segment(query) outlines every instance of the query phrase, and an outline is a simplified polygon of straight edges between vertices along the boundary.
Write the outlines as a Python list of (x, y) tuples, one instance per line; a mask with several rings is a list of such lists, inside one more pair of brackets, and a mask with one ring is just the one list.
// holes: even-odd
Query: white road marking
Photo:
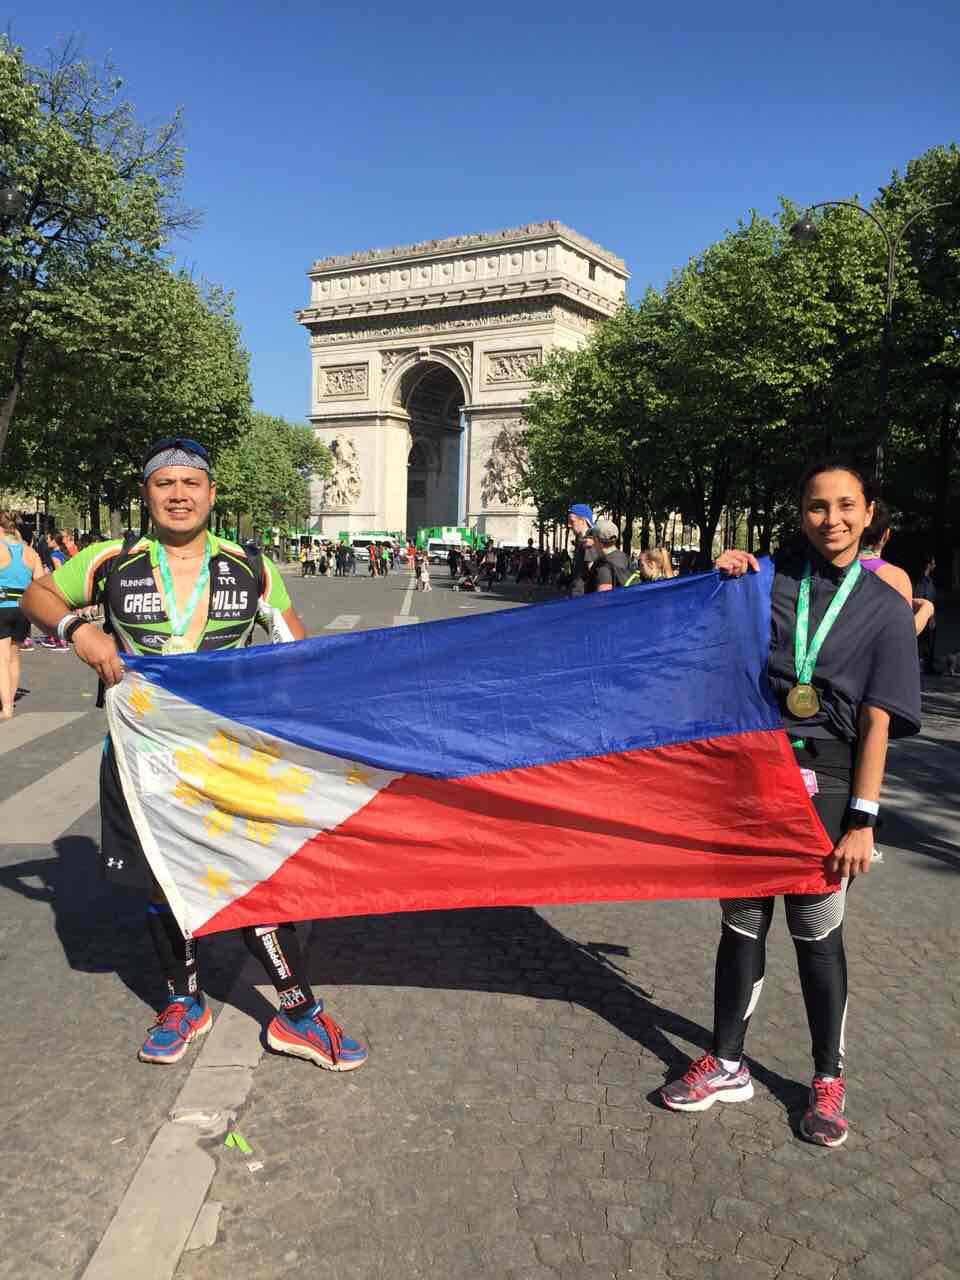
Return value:
[(392, 626), (396, 627), (409, 624), (416, 624), (421, 621), (418, 617), (411, 615), (394, 615)]
[(12, 750), (17, 749), (46, 734), (64, 727), (88, 712), (61, 713), (57, 712), (31, 712), (17, 711), (12, 720), (7, 722), (0, 733), (0, 755)]
[(98, 778), (103, 743), (89, 748), (0, 804), (0, 831), (6, 845), (21, 844), (49, 845), (98, 802)]
[(357, 626), (362, 615), (338, 615), (323, 627), (326, 630), (350, 630)]
[(416, 580), (415, 576), (411, 574), (409, 583), (400, 611), (400, 616), (404, 616), (409, 615), (412, 605), (413, 593), (416, 586)]

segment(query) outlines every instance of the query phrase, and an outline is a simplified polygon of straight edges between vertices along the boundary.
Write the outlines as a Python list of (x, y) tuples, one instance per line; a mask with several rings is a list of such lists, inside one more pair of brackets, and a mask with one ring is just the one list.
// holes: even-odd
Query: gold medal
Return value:
[(171, 636), (161, 645), (161, 653), (166, 656), (178, 655), (194, 651), (194, 645), (183, 635), (178, 636)]
[(820, 709), (820, 702), (817, 692), (810, 683), (798, 683), (789, 690), (786, 700), (787, 708), (794, 717), (802, 719), (815, 715)]

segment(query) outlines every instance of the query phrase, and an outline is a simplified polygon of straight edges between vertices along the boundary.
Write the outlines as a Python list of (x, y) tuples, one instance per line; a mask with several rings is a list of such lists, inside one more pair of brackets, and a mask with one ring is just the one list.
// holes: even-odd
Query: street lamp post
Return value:
[(26, 209), (27, 195), (15, 185), (5, 185), (0, 188), (0, 219), (12, 219), (17, 217)]
[(829, 200), (808, 207), (802, 217), (789, 227), (789, 234), (798, 241), (807, 242), (817, 238), (819, 230), (812, 217), (814, 209), (830, 206), (841, 206), (851, 208), (871, 219), (883, 235), (887, 250), (887, 265), (885, 298), (880, 360), (878, 406), (875, 435), (875, 474), (878, 482), (883, 478), (884, 452), (890, 417), (889, 386), (893, 355), (893, 305), (895, 294), (896, 264), (897, 251), (907, 229), (919, 218), (934, 209), (948, 205), (948, 201), (934, 203), (919, 210), (904, 223), (893, 236), (882, 221), (870, 210), (853, 201)]

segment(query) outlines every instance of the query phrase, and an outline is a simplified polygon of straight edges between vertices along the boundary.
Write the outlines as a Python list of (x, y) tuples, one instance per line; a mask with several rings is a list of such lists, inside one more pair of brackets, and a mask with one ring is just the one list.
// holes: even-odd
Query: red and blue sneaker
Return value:
[(815, 1076), (811, 1085), (808, 1108), (801, 1121), (800, 1128), (801, 1135), (813, 1144), (835, 1147), (842, 1145), (848, 1137), (848, 1122), (844, 1115), (845, 1105), (845, 1084), (842, 1075), (834, 1078)]
[(661, 1099), (668, 1108), (679, 1111), (702, 1111), (710, 1108), (717, 1102), (747, 1101), (754, 1096), (751, 1074), (746, 1063), (743, 1059), (735, 1072), (728, 1072), (714, 1055), (708, 1053), (693, 1061), (684, 1076), (661, 1089)]
[(140, 1061), (166, 1065), (175, 1063), (183, 1057), (190, 1042), (205, 1035), (211, 1029), (213, 1018), (202, 994), (197, 997), (189, 996), (174, 996), (158, 1016), (138, 1054)]
[(273, 1050), (310, 1060), (323, 1069), (343, 1072), (361, 1067), (368, 1057), (368, 1049), (364, 1044), (344, 1035), (342, 1029), (324, 1010), (323, 1002), (319, 1001), (300, 1017), (292, 1018), (281, 1009), (267, 1027), (267, 1043)]

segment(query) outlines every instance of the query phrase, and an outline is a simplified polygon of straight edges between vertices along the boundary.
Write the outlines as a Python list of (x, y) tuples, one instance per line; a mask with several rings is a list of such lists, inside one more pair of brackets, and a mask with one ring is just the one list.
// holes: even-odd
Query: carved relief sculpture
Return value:
[(405, 357), (412, 353), (409, 349), (390, 349), (381, 352), (381, 365), (383, 380), (387, 379), (395, 366)]
[[(492, 441), (481, 484), (481, 501), (485, 507), (500, 505), (518, 505), (525, 495), (524, 482), (526, 456), (521, 433), (522, 419), (511, 419), (500, 422), (500, 429)], [(497, 423), (489, 423), (493, 428)]]
[(332, 466), (332, 471), (325, 483), (324, 494), (324, 504), (327, 509), (347, 507), (356, 503), (359, 499), (361, 491), (360, 464), (357, 450), (353, 441), (339, 433), (329, 444)]
[(530, 370), (542, 362), (542, 348), (530, 349), (532, 350), (488, 353), (485, 383), (491, 385), (530, 380)]
[(473, 349), (471, 344), (461, 344), (458, 345), (439, 347), (435, 349), (443, 352), (459, 364), (468, 374), (472, 374), (473, 354)]
[(367, 395), (367, 376), (368, 368), (366, 364), (356, 364), (336, 367), (329, 367), (321, 369), (321, 395), (325, 397), (337, 397), (363, 395)]

